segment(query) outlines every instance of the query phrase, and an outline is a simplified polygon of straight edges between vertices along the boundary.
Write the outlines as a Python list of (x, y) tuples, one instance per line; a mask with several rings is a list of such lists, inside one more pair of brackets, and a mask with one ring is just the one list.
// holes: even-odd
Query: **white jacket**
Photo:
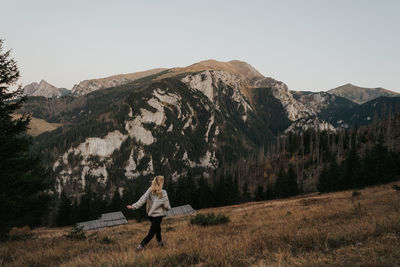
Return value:
[(146, 204), (146, 212), (148, 216), (155, 217), (162, 216), (166, 216), (166, 211), (170, 210), (171, 208), (167, 193), (165, 190), (162, 190), (162, 197), (160, 198), (149, 191), (151, 190), (149, 188), (140, 198), (136, 203), (132, 204), (135, 210), (136, 209), (140, 208), (145, 202)]

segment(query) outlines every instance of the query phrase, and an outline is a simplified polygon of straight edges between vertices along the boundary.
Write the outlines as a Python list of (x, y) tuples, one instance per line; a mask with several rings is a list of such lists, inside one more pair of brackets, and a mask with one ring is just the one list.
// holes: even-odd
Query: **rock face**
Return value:
[(84, 95), (89, 93), (100, 89), (107, 88), (116, 87), (136, 80), (144, 77), (158, 73), (166, 69), (160, 68), (156, 68), (158, 69), (153, 69), (141, 72), (132, 73), (128, 74), (123, 74), (111, 76), (105, 78), (86, 80), (82, 81), (78, 84), (74, 85), (72, 89), (72, 94), (77, 96)]
[(312, 110), (308, 108), (301, 102), (294, 98), (292, 92), (290, 92), (285, 84), (279, 81), (277, 81), (271, 78), (264, 78), (254, 82), (254, 86), (259, 87), (264, 87), (271, 88), (274, 96), (276, 98), (281, 102), (286, 111), (287, 116), (291, 121), (295, 121), (304, 118), (308, 117), (316, 114)]
[(205, 70), (198, 73), (191, 73), (180, 77), (168, 78), (153, 82), (142, 91), (138, 90), (123, 101), (124, 111), (118, 115), (121, 119), (121, 125), (112, 129), (104, 135), (96, 137), (88, 135), (83, 142), (71, 143), (70, 147), (62, 154), (55, 158), (55, 162), (52, 167), (57, 177), (57, 191), (74, 187), (77, 192), (82, 192), (87, 185), (93, 183), (104, 188), (114, 181), (117, 174), (122, 172), (125, 177), (121, 182), (122, 187), (131, 180), (143, 177), (148, 177), (157, 173), (164, 173), (175, 179), (191, 170), (195, 172), (204, 173), (214, 170), (223, 159), (224, 150), (229, 147), (232, 151), (230, 157), (238, 157), (241, 152), (257, 147), (256, 143), (268, 140), (267, 132), (271, 138), (273, 133), (266, 127), (257, 131), (257, 138), (251, 135), (256, 119), (260, 120), (250, 102), (241, 92), (239, 88), (245, 84), (242, 78), (224, 71)]
[(24, 95), (31, 96), (42, 96), (48, 98), (50, 98), (59, 97), (68, 93), (68, 92), (64, 91), (67, 89), (62, 88), (60, 89), (50, 84), (43, 80), (39, 83), (33, 82), (33, 83), (26, 85), (23, 89)]
[(400, 96), (400, 94), (383, 88), (365, 88), (356, 86), (349, 83), (344, 85), (343, 85), (333, 89), (329, 90), (328, 93), (346, 98), (358, 104), (362, 104), (382, 96), (389, 97), (396, 97)]

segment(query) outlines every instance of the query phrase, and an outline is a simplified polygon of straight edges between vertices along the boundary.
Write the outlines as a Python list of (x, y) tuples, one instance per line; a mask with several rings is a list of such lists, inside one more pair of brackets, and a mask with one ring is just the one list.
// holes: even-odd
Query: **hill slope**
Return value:
[(162, 236), (167, 245), (163, 248), (156, 247), (156, 243), (153, 239), (144, 251), (138, 254), (134, 254), (134, 248), (148, 232), (149, 222), (139, 223), (132, 221), (125, 225), (87, 233), (87, 239), (80, 241), (69, 240), (63, 235), (69, 233), (71, 228), (43, 228), (32, 231), (32, 239), (10, 241), (0, 243), (0, 258), (5, 265), (20, 266), (52, 265), (71, 266), (106, 266), (110, 265), (125, 266), (189, 266), (197, 264), (207, 266), (396, 266), (400, 261), (398, 250), (400, 239), (400, 192), (392, 189), (392, 183), (360, 190), (361, 194), (353, 198), (352, 191), (348, 191), (319, 195), (308, 195), (295, 198), (251, 203), (197, 211), (202, 214), (210, 212), (228, 215), (231, 221), (225, 225), (204, 227), (191, 225), (188, 216), (166, 218), (162, 224)]

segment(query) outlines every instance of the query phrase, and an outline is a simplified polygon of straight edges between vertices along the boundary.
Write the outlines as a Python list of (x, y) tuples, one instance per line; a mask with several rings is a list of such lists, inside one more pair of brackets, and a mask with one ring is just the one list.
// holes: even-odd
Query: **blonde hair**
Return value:
[(164, 182), (164, 177), (162, 176), (156, 176), (153, 180), (151, 185), (150, 188), (150, 192), (155, 195), (156, 195), (161, 198), (162, 196), (162, 189)]

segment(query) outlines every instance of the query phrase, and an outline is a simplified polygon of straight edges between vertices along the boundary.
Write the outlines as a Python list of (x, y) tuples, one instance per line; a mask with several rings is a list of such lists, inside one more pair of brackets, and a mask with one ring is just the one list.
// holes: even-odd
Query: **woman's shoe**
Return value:
[(143, 250), (144, 249), (144, 245), (143, 247), (140, 243), (136, 248), (136, 252), (139, 252)]

